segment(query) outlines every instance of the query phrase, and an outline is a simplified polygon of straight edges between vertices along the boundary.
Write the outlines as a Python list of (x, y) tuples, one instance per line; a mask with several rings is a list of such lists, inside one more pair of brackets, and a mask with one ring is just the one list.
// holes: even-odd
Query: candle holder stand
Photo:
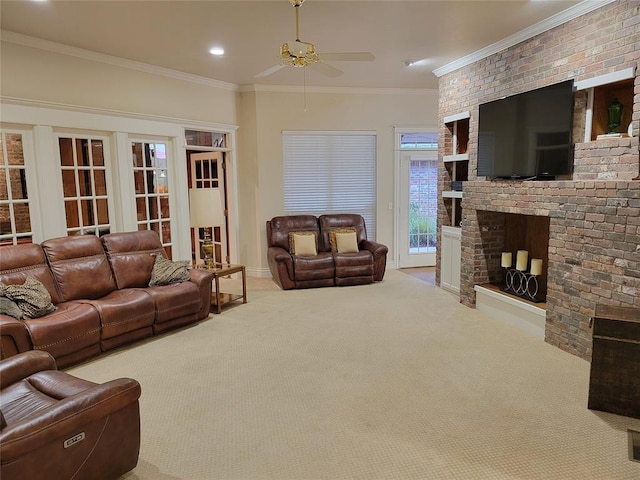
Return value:
[(537, 297), (539, 288), (537, 277), (538, 276), (533, 274), (513, 268), (505, 268), (505, 287), (504, 292), (517, 296), (536, 303), (539, 303), (543, 301)]

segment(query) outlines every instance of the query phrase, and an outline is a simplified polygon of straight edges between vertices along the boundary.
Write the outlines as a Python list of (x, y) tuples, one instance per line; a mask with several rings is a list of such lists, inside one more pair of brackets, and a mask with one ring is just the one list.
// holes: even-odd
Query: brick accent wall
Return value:
[[(638, 136), (640, 124), (640, 1), (619, 0), (496, 54), (442, 76), (440, 80), (440, 156), (444, 155), (450, 132), (441, 122), (445, 116), (469, 110), (469, 181), (465, 183), (462, 204), (462, 234), (461, 303), (475, 306), (474, 284), (500, 281), (499, 267), (505, 213), (545, 216), (550, 217), (550, 227), (547, 298), (546, 342), (586, 359), (591, 356), (591, 334), (589, 320), (597, 304), (623, 305), (640, 307), (640, 181), (632, 180), (640, 175)], [(632, 114), (633, 136), (584, 143), (586, 95), (583, 91), (576, 94), (574, 132), (575, 145), (574, 174), (553, 182), (492, 181), (476, 177), (478, 104), (570, 79), (583, 80), (629, 68), (635, 68)], [(439, 195), (439, 226), (451, 224), (451, 201)], [(450, 178), (445, 166), (439, 165), (439, 192), (450, 189)], [(438, 250), (436, 280), (440, 282), (440, 254)]]

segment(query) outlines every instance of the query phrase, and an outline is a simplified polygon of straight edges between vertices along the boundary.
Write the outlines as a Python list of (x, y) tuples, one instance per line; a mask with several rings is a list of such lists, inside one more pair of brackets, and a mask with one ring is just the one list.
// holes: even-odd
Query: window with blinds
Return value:
[(286, 215), (308, 214), (319, 215), (327, 213), (356, 213), (362, 215), (366, 223), (367, 235), (370, 240), (376, 240), (376, 134), (368, 132), (302, 132), (284, 131), (283, 136), (284, 192), (284, 207)]

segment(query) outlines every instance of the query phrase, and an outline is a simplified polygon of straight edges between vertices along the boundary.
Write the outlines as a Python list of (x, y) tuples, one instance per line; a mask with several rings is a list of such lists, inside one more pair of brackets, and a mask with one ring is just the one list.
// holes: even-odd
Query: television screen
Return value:
[(527, 179), (551, 179), (557, 176), (571, 174), (573, 166), (573, 149), (572, 138), (574, 95), (573, 79), (479, 105), (478, 160), (477, 175), (498, 178)]

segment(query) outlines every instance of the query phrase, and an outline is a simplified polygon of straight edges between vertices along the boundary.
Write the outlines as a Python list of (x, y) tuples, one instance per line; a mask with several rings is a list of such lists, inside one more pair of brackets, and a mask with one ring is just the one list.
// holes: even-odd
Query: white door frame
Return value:
[[(408, 214), (408, 205), (406, 201), (406, 187), (401, 166), (402, 156), (403, 150), (401, 150), (401, 138), (402, 134), (413, 133), (426, 133), (437, 132), (437, 128), (424, 126), (417, 127), (394, 127), (394, 166), (395, 188), (394, 230), (394, 241), (395, 249), (394, 262), (397, 268), (403, 268), (403, 264), (401, 261), (401, 252), (403, 249), (401, 229), (407, 229), (408, 221), (402, 221)], [(404, 149), (404, 152), (410, 151), (417, 152), (421, 151), (427, 154), (435, 154), (437, 160), (437, 149), (417, 149)], [(433, 265), (435, 265), (435, 252), (433, 255)], [(408, 237), (408, 230), (406, 234)]]

